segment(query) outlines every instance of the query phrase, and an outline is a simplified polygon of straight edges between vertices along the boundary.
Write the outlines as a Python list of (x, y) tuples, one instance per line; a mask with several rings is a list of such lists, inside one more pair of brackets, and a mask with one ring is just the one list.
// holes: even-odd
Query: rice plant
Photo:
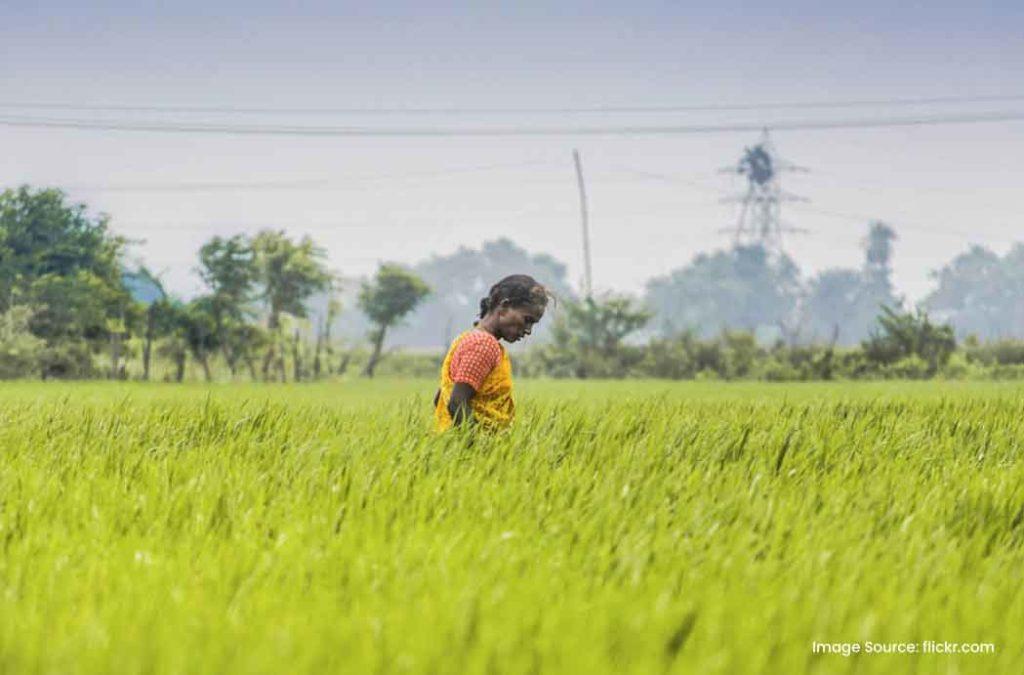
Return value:
[[(933, 383), (813, 385), (519, 382), (519, 416), (514, 432), (495, 436), (430, 433), (431, 382), (385, 381), (306, 386), (8, 385), (0, 394), (0, 672), (178, 672), (645, 673), (1020, 672), (1023, 665), (1024, 398), (1018, 385)], [(812, 642), (901, 643), (928, 641), (993, 643), (990, 654), (825, 654), (812, 651)]]

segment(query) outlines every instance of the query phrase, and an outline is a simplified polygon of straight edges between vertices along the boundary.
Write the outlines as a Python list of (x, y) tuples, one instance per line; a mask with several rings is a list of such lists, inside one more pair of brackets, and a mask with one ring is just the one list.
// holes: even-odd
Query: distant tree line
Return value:
[[(812, 379), (851, 377), (1015, 376), (1024, 366), (1024, 244), (1001, 256), (976, 246), (933, 274), (937, 288), (917, 307), (910, 307), (893, 291), (891, 262), (896, 232), (883, 222), (870, 224), (859, 269), (826, 269), (805, 280), (790, 257), (754, 245), (701, 254), (672, 273), (649, 280), (642, 298), (607, 294), (583, 300), (574, 294), (564, 264), (545, 254), (530, 254), (506, 238), (432, 258), (410, 267), (383, 263), (369, 280), (347, 280), (327, 268), (325, 251), (308, 237), (293, 239), (280, 230), (211, 238), (199, 249), (196, 269), (204, 291), (188, 300), (173, 296), (151, 269), (127, 263), (129, 242), (111, 232), (106, 215), (90, 215), (83, 204), (70, 204), (60, 190), (21, 188), (0, 192), (0, 377), (155, 379), (179, 381), (189, 378), (297, 381), (350, 374), (435, 375), (440, 355), (454, 336), (469, 327), (490, 284), (507, 273), (531, 273), (553, 290), (558, 302), (515, 363), (523, 374), (559, 377), (620, 377)], [(421, 349), (403, 354), (387, 346), (388, 340)]]
[[(667, 379), (761, 379), (779, 381), (898, 378), (924, 379), (942, 375), (960, 377), (968, 375), (968, 360), (952, 361), (958, 347), (950, 326), (934, 324), (925, 312), (901, 312), (884, 306), (869, 337), (856, 347), (839, 347), (836, 342), (796, 345), (780, 339), (767, 346), (759, 342), (752, 331), (725, 330), (713, 338), (686, 331), (667, 337), (656, 337), (644, 343), (630, 343), (626, 340), (650, 319), (651, 313), (624, 296), (607, 296), (601, 299), (572, 302), (554, 323), (555, 340), (528, 353), (521, 367), (525, 373), (540, 376), (583, 378), (645, 377)], [(985, 371), (975, 367), (971, 373), (983, 375)], [(967, 360), (981, 355), (968, 351)], [(1024, 349), (1020, 365), (1024, 369)]]
[[(228, 377), (268, 381), (302, 380), (345, 371), (352, 357), (337, 360), (329, 330), (339, 306), (332, 300), (318, 326), (310, 326), (308, 304), (314, 293), (332, 294), (336, 279), (326, 266), (326, 253), (307, 236), (295, 241), (281, 231), (264, 230), (253, 236), (214, 237), (200, 248), (197, 269), (205, 292), (187, 301), (168, 293), (158, 276), (143, 266), (129, 270), (125, 264), (128, 241), (111, 233), (107, 216), (90, 216), (83, 205), (69, 204), (60, 190), (21, 188), (0, 193), (0, 377), (80, 378), (101, 377), (127, 379), (129, 362), (139, 364), (138, 378), (151, 380), (155, 356), (168, 366), (161, 379), (183, 381), (189, 362), (197, 365), (206, 381), (215, 379), (215, 364), (225, 369)], [(430, 292), (419, 278), (398, 266), (382, 265), (375, 278), (362, 284), (358, 304), (373, 325), (372, 351), (363, 372), (372, 375), (379, 360), (386, 333)]]
[(789, 344), (832, 342), (842, 345), (854, 345), (867, 337), (882, 306), (899, 307), (903, 301), (895, 295), (891, 279), (892, 244), (896, 235), (890, 226), (878, 222), (871, 224), (864, 248), (864, 262), (859, 269), (826, 269), (803, 283), (798, 266), (787, 255), (770, 252), (760, 246), (737, 246), (730, 250), (698, 255), (691, 263), (665, 276), (653, 279), (647, 284), (645, 300), (654, 313), (657, 334), (666, 338), (685, 331), (700, 337), (710, 337), (724, 330), (742, 330), (753, 333), (766, 343), (781, 338)]

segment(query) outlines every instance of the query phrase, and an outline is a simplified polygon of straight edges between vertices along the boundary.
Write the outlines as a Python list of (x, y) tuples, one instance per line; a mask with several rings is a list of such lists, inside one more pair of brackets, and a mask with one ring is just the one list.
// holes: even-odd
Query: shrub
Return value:
[(30, 332), (29, 325), (35, 310), (26, 306), (14, 306), (0, 315), (0, 379), (13, 379), (31, 376), (37, 373), (44, 342)]
[(934, 372), (930, 364), (922, 358), (916, 355), (912, 355), (901, 359), (893, 363), (884, 365), (880, 369), (880, 373), (887, 379), (925, 379), (931, 376)]
[(97, 377), (99, 373), (93, 362), (92, 353), (87, 343), (78, 341), (65, 341), (44, 347), (40, 354), (39, 366), (42, 379), (81, 379)]
[(897, 312), (888, 307), (883, 307), (883, 314), (878, 317), (880, 329), (872, 334), (870, 338), (861, 344), (867, 360), (878, 366), (885, 373), (894, 372), (904, 368), (916, 369), (917, 365), (908, 363), (898, 367), (896, 363), (915, 356), (926, 363), (927, 376), (933, 375), (948, 361), (956, 346), (952, 326), (933, 324), (926, 313), (919, 310), (913, 313)]

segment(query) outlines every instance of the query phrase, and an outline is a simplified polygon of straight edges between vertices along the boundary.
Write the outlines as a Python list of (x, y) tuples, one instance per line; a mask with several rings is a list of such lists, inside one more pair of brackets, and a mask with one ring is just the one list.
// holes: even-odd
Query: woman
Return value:
[(474, 328), (459, 335), (453, 342), (442, 364), (439, 389), (434, 398), (436, 428), (439, 432), (467, 422), (478, 424), (490, 430), (506, 429), (512, 422), (514, 415), (512, 392), (511, 365), (506, 351), (499, 341), (516, 342), (528, 336), (546, 309), (549, 292), (529, 275), (511, 275), (499, 281), (480, 302), (480, 316)]

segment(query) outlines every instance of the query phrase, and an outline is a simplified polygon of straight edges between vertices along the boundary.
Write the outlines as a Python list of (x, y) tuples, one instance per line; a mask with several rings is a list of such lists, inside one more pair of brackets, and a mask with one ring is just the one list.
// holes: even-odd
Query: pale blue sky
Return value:
[[(861, 3), (833, 7), (823, 3), (629, 3), (607, 8), (588, 3), (473, 5), (406, 3), (92, 3), (90, 8), (68, 2), (2, 7), (0, 19), (0, 102), (253, 107), (506, 107), (647, 106), (1024, 94), (1024, 3)], [(687, 262), (695, 252), (729, 243), (717, 230), (733, 221), (732, 207), (718, 203), (719, 194), (741, 187), (717, 172), (758, 136), (748, 133), (660, 137), (436, 138), (295, 138), (0, 128), (0, 185), (58, 185), (112, 217), (116, 230), (145, 241), (136, 251), (182, 292), (195, 287), (188, 273), (199, 245), (207, 236), (272, 225), (313, 235), (328, 248), (333, 265), (344, 274), (363, 274), (382, 258), (409, 261), (503, 235), (568, 261), (574, 280), (582, 273), (571, 148), (582, 151), (591, 197), (595, 281), (599, 287), (639, 291), (645, 279)], [(788, 250), (806, 270), (859, 262), (860, 214), (889, 220), (900, 234), (896, 263), (899, 288), (916, 298), (928, 287), (927, 273), (975, 241), (1003, 250), (1021, 229), (1019, 186), (1024, 175), (1024, 122), (951, 126), (778, 132), (773, 136), (780, 152), (813, 172), (785, 178), (787, 188), (813, 201), (786, 213), (787, 220), (812, 232), (789, 240)], [(406, 116), (204, 115), (0, 109), (5, 114), (98, 119), (283, 124), (428, 126), (642, 124), (694, 124), (1024, 110), (1024, 100), (978, 104), (830, 110), (607, 115)], [(220, 189), (187, 190), (192, 183), (219, 184)], [(247, 189), (227, 189), (226, 182), (251, 184)], [(677, 181), (641, 175), (638, 171), (676, 177)]]

